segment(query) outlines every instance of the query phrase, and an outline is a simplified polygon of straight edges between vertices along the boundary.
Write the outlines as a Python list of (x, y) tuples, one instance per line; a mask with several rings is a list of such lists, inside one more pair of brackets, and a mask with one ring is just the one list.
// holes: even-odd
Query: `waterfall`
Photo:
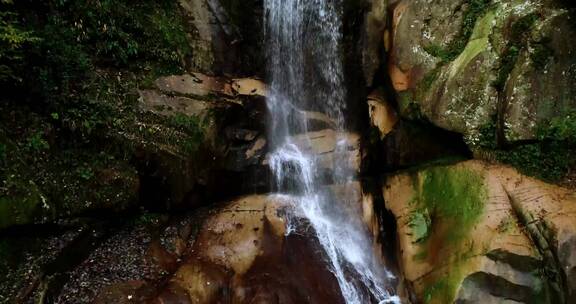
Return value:
[[(360, 218), (359, 206), (352, 206), (336, 195), (330, 195), (326, 185), (346, 185), (355, 179), (355, 171), (348, 168), (351, 142), (346, 132), (346, 92), (342, 65), (341, 0), (265, 0), (265, 26), (268, 51), (267, 55), (269, 91), (267, 102), (270, 114), (269, 135), (272, 151), (269, 157), (269, 164), (275, 176), (277, 189), (293, 201), (292, 213), (289, 217), (294, 224), (303, 218), (307, 221), (325, 252), (327, 265), (336, 278), (346, 303), (399, 303), (398, 297), (390, 294), (388, 282), (391, 276), (373, 253), (371, 240)], [(333, 157), (322, 160), (314, 151), (308, 117), (310, 111), (323, 113), (331, 119), (331, 132), (324, 132), (333, 138), (334, 147)], [(288, 233), (297, 233), (298, 225), (289, 223)]]

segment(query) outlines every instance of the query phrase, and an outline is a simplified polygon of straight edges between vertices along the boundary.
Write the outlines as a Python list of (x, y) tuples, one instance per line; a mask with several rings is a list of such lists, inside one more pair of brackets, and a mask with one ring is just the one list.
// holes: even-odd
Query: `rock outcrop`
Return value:
[(188, 37), (190, 47), (193, 55), (187, 59), (187, 64), (191, 69), (211, 74), (234, 73), (238, 75), (251, 75), (262, 72), (263, 67), (260, 63), (261, 47), (261, 37), (262, 1), (246, 1), (230, 0), (226, 1), (208, 0), (178, 0), (188, 20)]
[(576, 75), (574, 49), (568, 38), (574, 35), (574, 10), (552, 1), (434, 1), (415, 0), (398, 2), (394, 6), (388, 69), (394, 86), (399, 93), (399, 106), (403, 115), (419, 112), (439, 127), (464, 134), (469, 144), (474, 145), (480, 141), (482, 129), (495, 123), (501, 143), (537, 139), (538, 128), (545, 126), (550, 119), (568, 114), (576, 109), (576, 104), (573, 98), (575, 88), (573, 84)]
[(576, 237), (576, 196), (574, 192), (523, 176), (511, 168), (474, 161), (469, 161), (449, 166), (439, 166), (395, 175), (388, 178), (383, 189), (386, 207), (394, 214), (398, 225), (398, 251), (401, 269), (407, 284), (415, 293), (415, 302), (438, 303), (499, 303), (510, 301), (517, 303), (569, 303), (576, 291), (574, 249)]
[[(158, 208), (171, 208), (198, 205), (199, 201), (207, 198), (194, 195), (204, 191), (211, 191), (215, 180), (221, 178), (229, 172), (241, 171), (248, 174), (248, 167), (262, 163), (266, 141), (263, 137), (264, 127), (263, 98), (266, 93), (266, 86), (258, 79), (234, 79), (222, 77), (213, 77), (198, 73), (169, 76), (156, 79), (154, 89), (140, 90), (139, 107), (141, 111), (134, 129), (123, 130), (119, 135), (137, 148), (137, 158), (142, 165), (140, 171), (147, 189), (156, 188), (155, 192), (144, 195)], [(162, 202), (161, 196), (167, 197), (167, 201)], [(230, 189), (232, 193), (241, 189)]]

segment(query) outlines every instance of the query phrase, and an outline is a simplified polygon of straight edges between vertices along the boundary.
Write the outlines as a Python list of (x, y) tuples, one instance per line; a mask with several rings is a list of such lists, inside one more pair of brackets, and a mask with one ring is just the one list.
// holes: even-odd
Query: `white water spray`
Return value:
[[(328, 266), (336, 278), (346, 303), (399, 303), (398, 297), (391, 295), (387, 285), (390, 275), (373, 253), (371, 240), (359, 217), (360, 212), (342, 199), (329, 194), (324, 188), (329, 183), (344, 185), (354, 180), (354, 173), (345, 166), (349, 144), (345, 131), (345, 90), (341, 54), (341, 2), (337, 0), (265, 0), (265, 20), (269, 62), (268, 69), (270, 86), (268, 103), (271, 119), (269, 136), (274, 150), (269, 160), (279, 190), (291, 194), (291, 199), (294, 203), (292, 218), (303, 218), (308, 221), (326, 254)], [(321, 176), (318, 156), (305, 147), (311, 146), (312, 139), (308, 136), (309, 127), (304, 110), (321, 112), (329, 116), (334, 123), (335, 149), (329, 168), (330, 182)], [(288, 234), (298, 228), (294, 225), (290, 225)]]

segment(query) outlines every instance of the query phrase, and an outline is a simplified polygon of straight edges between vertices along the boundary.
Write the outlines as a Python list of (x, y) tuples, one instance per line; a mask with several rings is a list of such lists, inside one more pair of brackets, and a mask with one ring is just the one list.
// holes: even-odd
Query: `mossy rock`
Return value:
[[(567, 39), (575, 34), (576, 10), (550, 1), (532, 1), (530, 6), (523, 1), (491, 1), (475, 14), (473, 20), (467, 17), (467, 11), (475, 7), (461, 1), (451, 2), (437, 1), (430, 5), (425, 5), (418, 2), (401, 2), (396, 8), (397, 18), (394, 31), (394, 44), (390, 55), (392, 83), (403, 83), (398, 101), (401, 116), (424, 119), (441, 128), (463, 134), (470, 149), (474, 151), (487, 149), (504, 156), (492, 158), (515, 166), (527, 174), (555, 182), (563, 182), (575, 163), (566, 157), (566, 151), (574, 150), (574, 142), (556, 136), (550, 129), (553, 121), (561, 117), (571, 117), (576, 110), (575, 88), (573, 84), (576, 78), (576, 59), (572, 45)], [(465, 36), (452, 34), (468, 32), (472, 29), (459, 53), (450, 52), (452, 46)], [(449, 14), (455, 7), (461, 10), (456, 14)], [(445, 19), (440, 21), (434, 20), (440, 16)], [(450, 22), (451, 26), (438, 26)]]
[(511, 168), (474, 161), (469, 161), (451, 165), (436, 165), (389, 176), (383, 189), (386, 206), (396, 218), (398, 225), (398, 237), (401, 271), (416, 295), (418, 302), (429, 303), (501, 303), (507, 299), (522, 303), (565, 303), (574, 287), (572, 255), (567, 252), (574, 246), (576, 223), (573, 218), (576, 210), (575, 198), (572, 192), (523, 176)]

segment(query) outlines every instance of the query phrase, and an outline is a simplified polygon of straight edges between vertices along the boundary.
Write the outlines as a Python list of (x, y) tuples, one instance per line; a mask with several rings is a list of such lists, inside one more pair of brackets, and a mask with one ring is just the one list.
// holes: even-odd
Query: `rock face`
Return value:
[(192, 50), (192, 54), (187, 63), (191, 69), (211, 74), (232, 73), (240, 75), (261, 73), (263, 65), (254, 63), (259, 62), (261, 51), (261, 28), (260, 24), (262, 7), (262, 2), (251, 0), (246, 1), (230, 0), (221, 1), (217, 0), (178, 0), (188, 18), (189, 28), (189, 43)]
[(362, 57), (363, 71), (367, 86), (372, 86), (375, 75), (382, 62), (381, 54), (384, 52), (384, 32), (388, 19), (387, 8), (389, 0), (372, 0), (369, 8), (364, 19), (364, 35), (362, 40), (363, 44), (362, 51), (363, 49)]
[(395, 216), (398, 225), (399, 261), (407, 285), (414, 289), (416, 302), (437, 303), (501, 303), (509, 301), (516, 303), (568, 303), (574, 298), (576, 287), (574, 250), (576, 235), (576, 195), (571, 191), (544, 183), (521, 175), (511, 168), (474, 161), (469, 161), (454, 165), (433, 167), (389, 177), (383, 189), (386, 206)]
[(392, 131), (398, 122), (399, 118), (395, 110), (390, 103), (386, 100), (381, 91), (377, 90), (368, 96), (368, 106), (371, 126), (377, 128), (381, 139), (383, 138)]
[(573, 25), (574, 11), (552, 1), (445, 1), (405, 0), (396, 3), (394, 7), (388, 70), (395, 88), (400, 93), (399, 106), (403, 116), (418, 111), (437, 126), (464, 134), (470, 144), (478, 143), (482, 127), (496, 124), (501, 141), (509, 142), (536, 139), (537, 129), (554, 117), (565, 115), (576, 109), (576, 103), (572, 97), (575, 93), (576, 63), (573, 47), (567, 37), (574, 36), (575, 30)]
[(154, 303), (329, 303), (341, 303), (341, 297), (336, 280), (323, 265), (323, 260), (313, 239), (302, 236), (293, 235), (286, 236), (286, 221), (282, 216), (284, 208), (288, 208), (290, 197), (277, 195), (246, 196), (230, 203), (206, 221), (195, 244), (192, 255), (186, 262), (181, 265)]
[(124, 131), (120, 136), (138, 146), (137, 157), (143, 165), (140, 171), (144, 177), (145, 189), (155, 189), (155, 193), (144, 194), (155, 204), (162, 205), (158, 197), (167, 196), (169, 200), (162, 203), (168, 208), (190, 206), (205, 198), (197, 196), (203, 191), (211, 191), (215, 181), (230, 171), (247, 173), (250, 166), (260, 164), (263, 160), (266, 141), (263, 137), (264, 127), (263, 98), (266, 92), (265, 84), (256, 79), (235, 79), (209, 76), (199, 73), (161, 77), (155, 81), (155, 88), (140, 91), (139, 106), (142, 112), (137, 123), (137, 128)]

